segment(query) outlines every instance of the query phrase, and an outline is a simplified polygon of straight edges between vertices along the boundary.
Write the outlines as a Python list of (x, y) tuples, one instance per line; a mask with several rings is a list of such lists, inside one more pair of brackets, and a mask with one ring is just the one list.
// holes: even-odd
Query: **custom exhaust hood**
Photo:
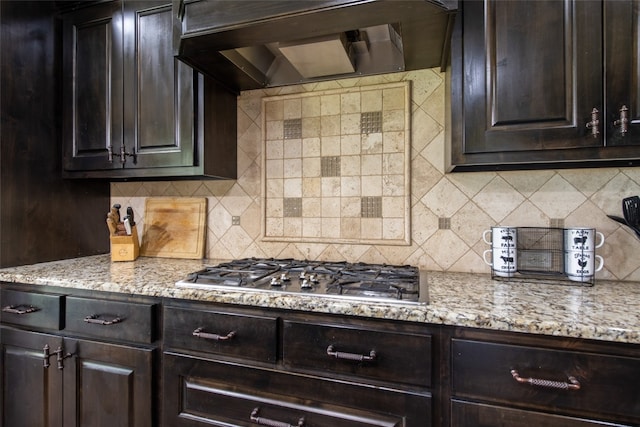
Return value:
[(260, 88), (436, 67), (444, 68), (448, 59), (450, 37), (457, 6), (457, 0), (297, 0), (293, 1), (261, 0), (174, 0), (174, 48), (177, 57), (199, 71), (214, 78), (234, 92)]

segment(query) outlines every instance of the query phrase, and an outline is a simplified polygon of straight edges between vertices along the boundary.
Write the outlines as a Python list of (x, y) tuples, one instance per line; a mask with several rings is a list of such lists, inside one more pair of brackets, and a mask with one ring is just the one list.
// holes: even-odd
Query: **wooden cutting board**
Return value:
[(147, 198), (145, 202), (144, 229), (140, 251), (140, 256), (174, 258), (199, 259), (204, 257), (205, 249), (207, 202), (207, 198)]

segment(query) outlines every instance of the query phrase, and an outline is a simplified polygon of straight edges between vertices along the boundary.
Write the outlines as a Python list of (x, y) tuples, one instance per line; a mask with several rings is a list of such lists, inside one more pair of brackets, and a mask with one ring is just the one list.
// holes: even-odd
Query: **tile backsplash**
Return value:
[[(621, 215), (621, 199), (628, 196), (640, 194), (640, 168), (610, 168), (493, 172), (445, 173), (445, 94), (444, 75), (434, 69), (242, 92), (238, 99), (238, 179), (234, 181), (168, 181), (111, 183), (111, 202), (133, 207), (141, 231), (144, 223), (144, 201), (146, 197), (208, 197), (207, 258), (227, 259), (253, 256), (281, 257), (409, 264), (433, 270), (489, 273), (489, 268), (482, 259), (482, 252), (489, 247), (482, 240), (483, 231), (494, 225), (533, 226), (583, 226), (595, 228), (606, 236), (605, 245), (596, 252), (604, 257), (605, 267), (595, 276), (599, 279), (640, 280), (640, 241), (633, 233), (608, 218), (606, 214)], [(395, 84), (410, 81), (410, 165), (406, 165), (410, 173), (407, 221), (410, 232), (409, 244), (399, 245), (382, 241), (370, 241), (360, 235), (351, 240), (327, 235), (320, 239), (296, 234), (296, 239), (264, 239), (263, 169), (264, 99), (302, 99), (313, 93), (353, 92), (358, 93), (370, 86)], [(363, 221), (369, 215), (377, 215), (377, 194), (360, 193), (359, 213), (352, 215)], [(299, 200), (283, 201), (281, 218), (304, 211), (305, 197), (301, 195)], [(282, 117), (282, 128), (292, 140), (304, 136), (294, 117)], [(345, 156), (339, 152), (325, 167), (336, 169)], [(363, 111), (377, 111), (373, 102), (362, 99)], [(318, 222), (337, 216), (335, 212), (321, 211)], [(340, 223), (348, 216), (340, 205)], [(381, 209), (381, 220), (385, 219), (384, 202)]]

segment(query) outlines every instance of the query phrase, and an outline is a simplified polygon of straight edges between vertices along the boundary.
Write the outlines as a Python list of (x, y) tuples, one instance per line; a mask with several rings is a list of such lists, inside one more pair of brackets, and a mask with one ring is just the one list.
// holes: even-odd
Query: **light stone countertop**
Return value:
[(458, 273), (429, 272), (429, 303), (424, 305), (399, 303), (364, 302), (298, 294), (289, 295), (270, 292), (227, 290), (200, 290), (175, 287), (175, 282), (184, 278), (189, 273), (218, 262), (213, 260), (189, 260), (142, 257), (133, 262), (112, 263), (108, 254), (81, 258), (0, 269), (0, 281), (114, 292), (255, 306), (349, 315), (530, 333), (640, 344), (640, 283), (630, 282), (596, 281), (595, 285), (588, 286), (516, 280), (511, 281), (493, 280), (490, 275)]

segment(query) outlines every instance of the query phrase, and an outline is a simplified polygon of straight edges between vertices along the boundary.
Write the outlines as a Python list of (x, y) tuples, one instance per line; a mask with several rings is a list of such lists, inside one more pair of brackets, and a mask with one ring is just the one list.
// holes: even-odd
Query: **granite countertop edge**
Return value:
[(170, 298), (354, 316), (538, 334), (636, 344), (640, 344), (640, 282), (598, 281), (592, 286), (517, 280), (495, 280), (488, 274), (441, 272), (428, 272), (429, 302), (425, 304), (389, 303), (349, 300), (295, 294), (289, 295), (270, 292), (227, 290), (205, 290), (176, 287), (175, 283), (191, 272), (216, 264), (218, 260), (194, 260), (142, 257), (132, 262), (112, 262), (108, 254), (0, 269), (0, 281)]

